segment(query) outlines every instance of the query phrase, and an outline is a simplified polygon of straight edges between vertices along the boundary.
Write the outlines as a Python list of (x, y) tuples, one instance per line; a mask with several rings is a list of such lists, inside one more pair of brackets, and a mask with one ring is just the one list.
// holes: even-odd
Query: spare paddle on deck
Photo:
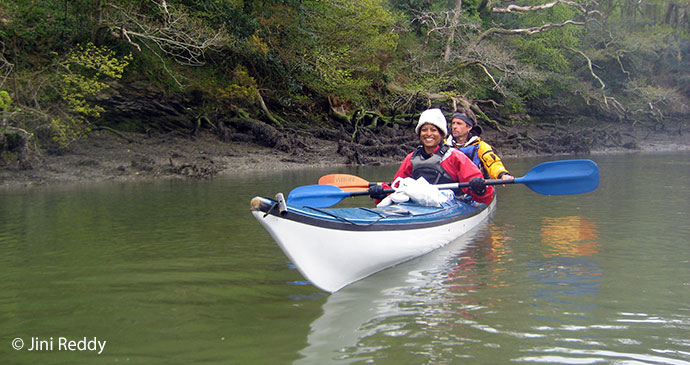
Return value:
[[(599, 183), (599, 176), (597, 164), (590, 160), (565, 160), (542, 163), (532, 168), (525, 176), (516, 178), (512, 180), (492, 179), (485, 181), (486, 185), (519, 184), (524, 184), (530, 189), (540, 194), (549, 195), (566, 195), (590, 192), (596, 189)], [(348, 197), (368, 195), (368, 191), (358, 191), (348, 192), (333, 185), (309, 185), (293, 189), (288, 196), (288, 204), (296, 206), (308, 206), (318, 208), (328, 207), (336, 204)], [(440, 189), (451, 189), (469, 187), (469, 182), (435, 185)], [(388, 189), (384, 192), (393, 193), (394, 189)]]

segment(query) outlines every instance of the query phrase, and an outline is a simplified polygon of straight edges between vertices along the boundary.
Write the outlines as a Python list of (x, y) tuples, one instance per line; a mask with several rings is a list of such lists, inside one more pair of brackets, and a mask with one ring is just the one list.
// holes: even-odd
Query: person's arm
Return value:
[(399, 178), (404, 178), (409, 177), (412, 175), (412, 171), (413, 167), (411, 161), (411, 160), (413, 153), (409, 153), (405, 158), (401, 164), (392, 181), (394, 182), (395, 181)]
[[(411, 176), (412, 170), (412, 165), (411, 161), (412, 153), (411, 153), (406, 156), (398, 170), (392, 181), (394, 181), (399, 177), (403, 178)], [(393, 188), (385, 182), (377, 186), (370, 187), (370, 197), (375, 200), (375, 204), (379, 203), (389, 194), (383, 193), (383, 190)]]
[[(458, 150), (454, 150), (453, 154), (441, 163), (443, 167), (457, 182), (468, 182), (475, 178), (483, 179), (483, 175), (479, 168), (463, 153)], [(485, 191), (481, 194), (469, 188), (462, 188), (463, 192), (472, 196), (475, 201), (487, 204), (491, 202), (494, 192), (493, 186), (485, 186)]]
[(501, 179), (510, 180), (514, 178), (505, 167), (499, 156), (494, 152), (492, 148), (488, 143), (481, 141), (479, 145), (478, 151), (479, 157), (484, 167), (488, 174), (491, 179)]

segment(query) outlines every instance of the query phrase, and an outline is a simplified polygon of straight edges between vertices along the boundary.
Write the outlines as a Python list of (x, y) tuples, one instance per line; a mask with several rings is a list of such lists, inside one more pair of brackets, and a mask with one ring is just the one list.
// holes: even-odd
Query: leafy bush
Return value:
[(74, 112), (80, 115), (98, 117), (104, 111), (102, 107), (87, 103), (86, 98), (96, 95), (110, 86), (105, 82), (107, 78), (117, 79), (121, 78), (125, 68), (134, 57), (130, 54), (118, 60), (113, 51), (103, 46), (97, 47), (91, 43), (84, 46), (80, 46), (71, 51), (63, 65), (59, 92), (62, 98), (67, 102)]
[(0, 90), (0, 109), (1, 111), (6, 113), (7, 111), (8, 113), (11, 108), (12, 104), (12, 99), (9, 94), (6, 90)]

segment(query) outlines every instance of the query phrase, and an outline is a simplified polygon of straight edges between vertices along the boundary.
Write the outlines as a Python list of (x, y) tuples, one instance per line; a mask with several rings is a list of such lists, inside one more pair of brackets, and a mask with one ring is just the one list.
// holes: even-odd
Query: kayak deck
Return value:
[(476, 203), (468, 197), (458, 198), (451, 202), (445, 203), (440, 207), (429, 207), (407, 202), (379, 208), (368, 208), (364, 207), (350, 208), (321, 208), (288, 206), (286, 211), (280, 212), (276, 207), (276, 200), (255, 197), (252, 201), (252, 210), (259, 210), (267, 214), (279, 216), (285, 219), (297, 221), (307, 224), (342, 230), (388, 230), (415, 229), (440, 225), (450, 222), (468, 218), (481, 211), (485, 204)]

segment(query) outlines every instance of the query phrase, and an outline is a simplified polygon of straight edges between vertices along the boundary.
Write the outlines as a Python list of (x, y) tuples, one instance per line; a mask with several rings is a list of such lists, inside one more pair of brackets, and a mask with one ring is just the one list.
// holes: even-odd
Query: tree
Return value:
[(295, 42), (289, 45), (291, 49), (300, 50), (300, 57), (306, 61), (312, 72), (305, 81), (313, 88), (323, 93), (362, 103), (362, 98), (367, 89), (380, 80), (386, 64), (393, 55), (398, 39), (392, 28), (397, 19), (384, 6), (384, 2), (380, 0), (330, 0), (328, 1), (305, 1), (303, 24), (299, 37), (295, 38)]

